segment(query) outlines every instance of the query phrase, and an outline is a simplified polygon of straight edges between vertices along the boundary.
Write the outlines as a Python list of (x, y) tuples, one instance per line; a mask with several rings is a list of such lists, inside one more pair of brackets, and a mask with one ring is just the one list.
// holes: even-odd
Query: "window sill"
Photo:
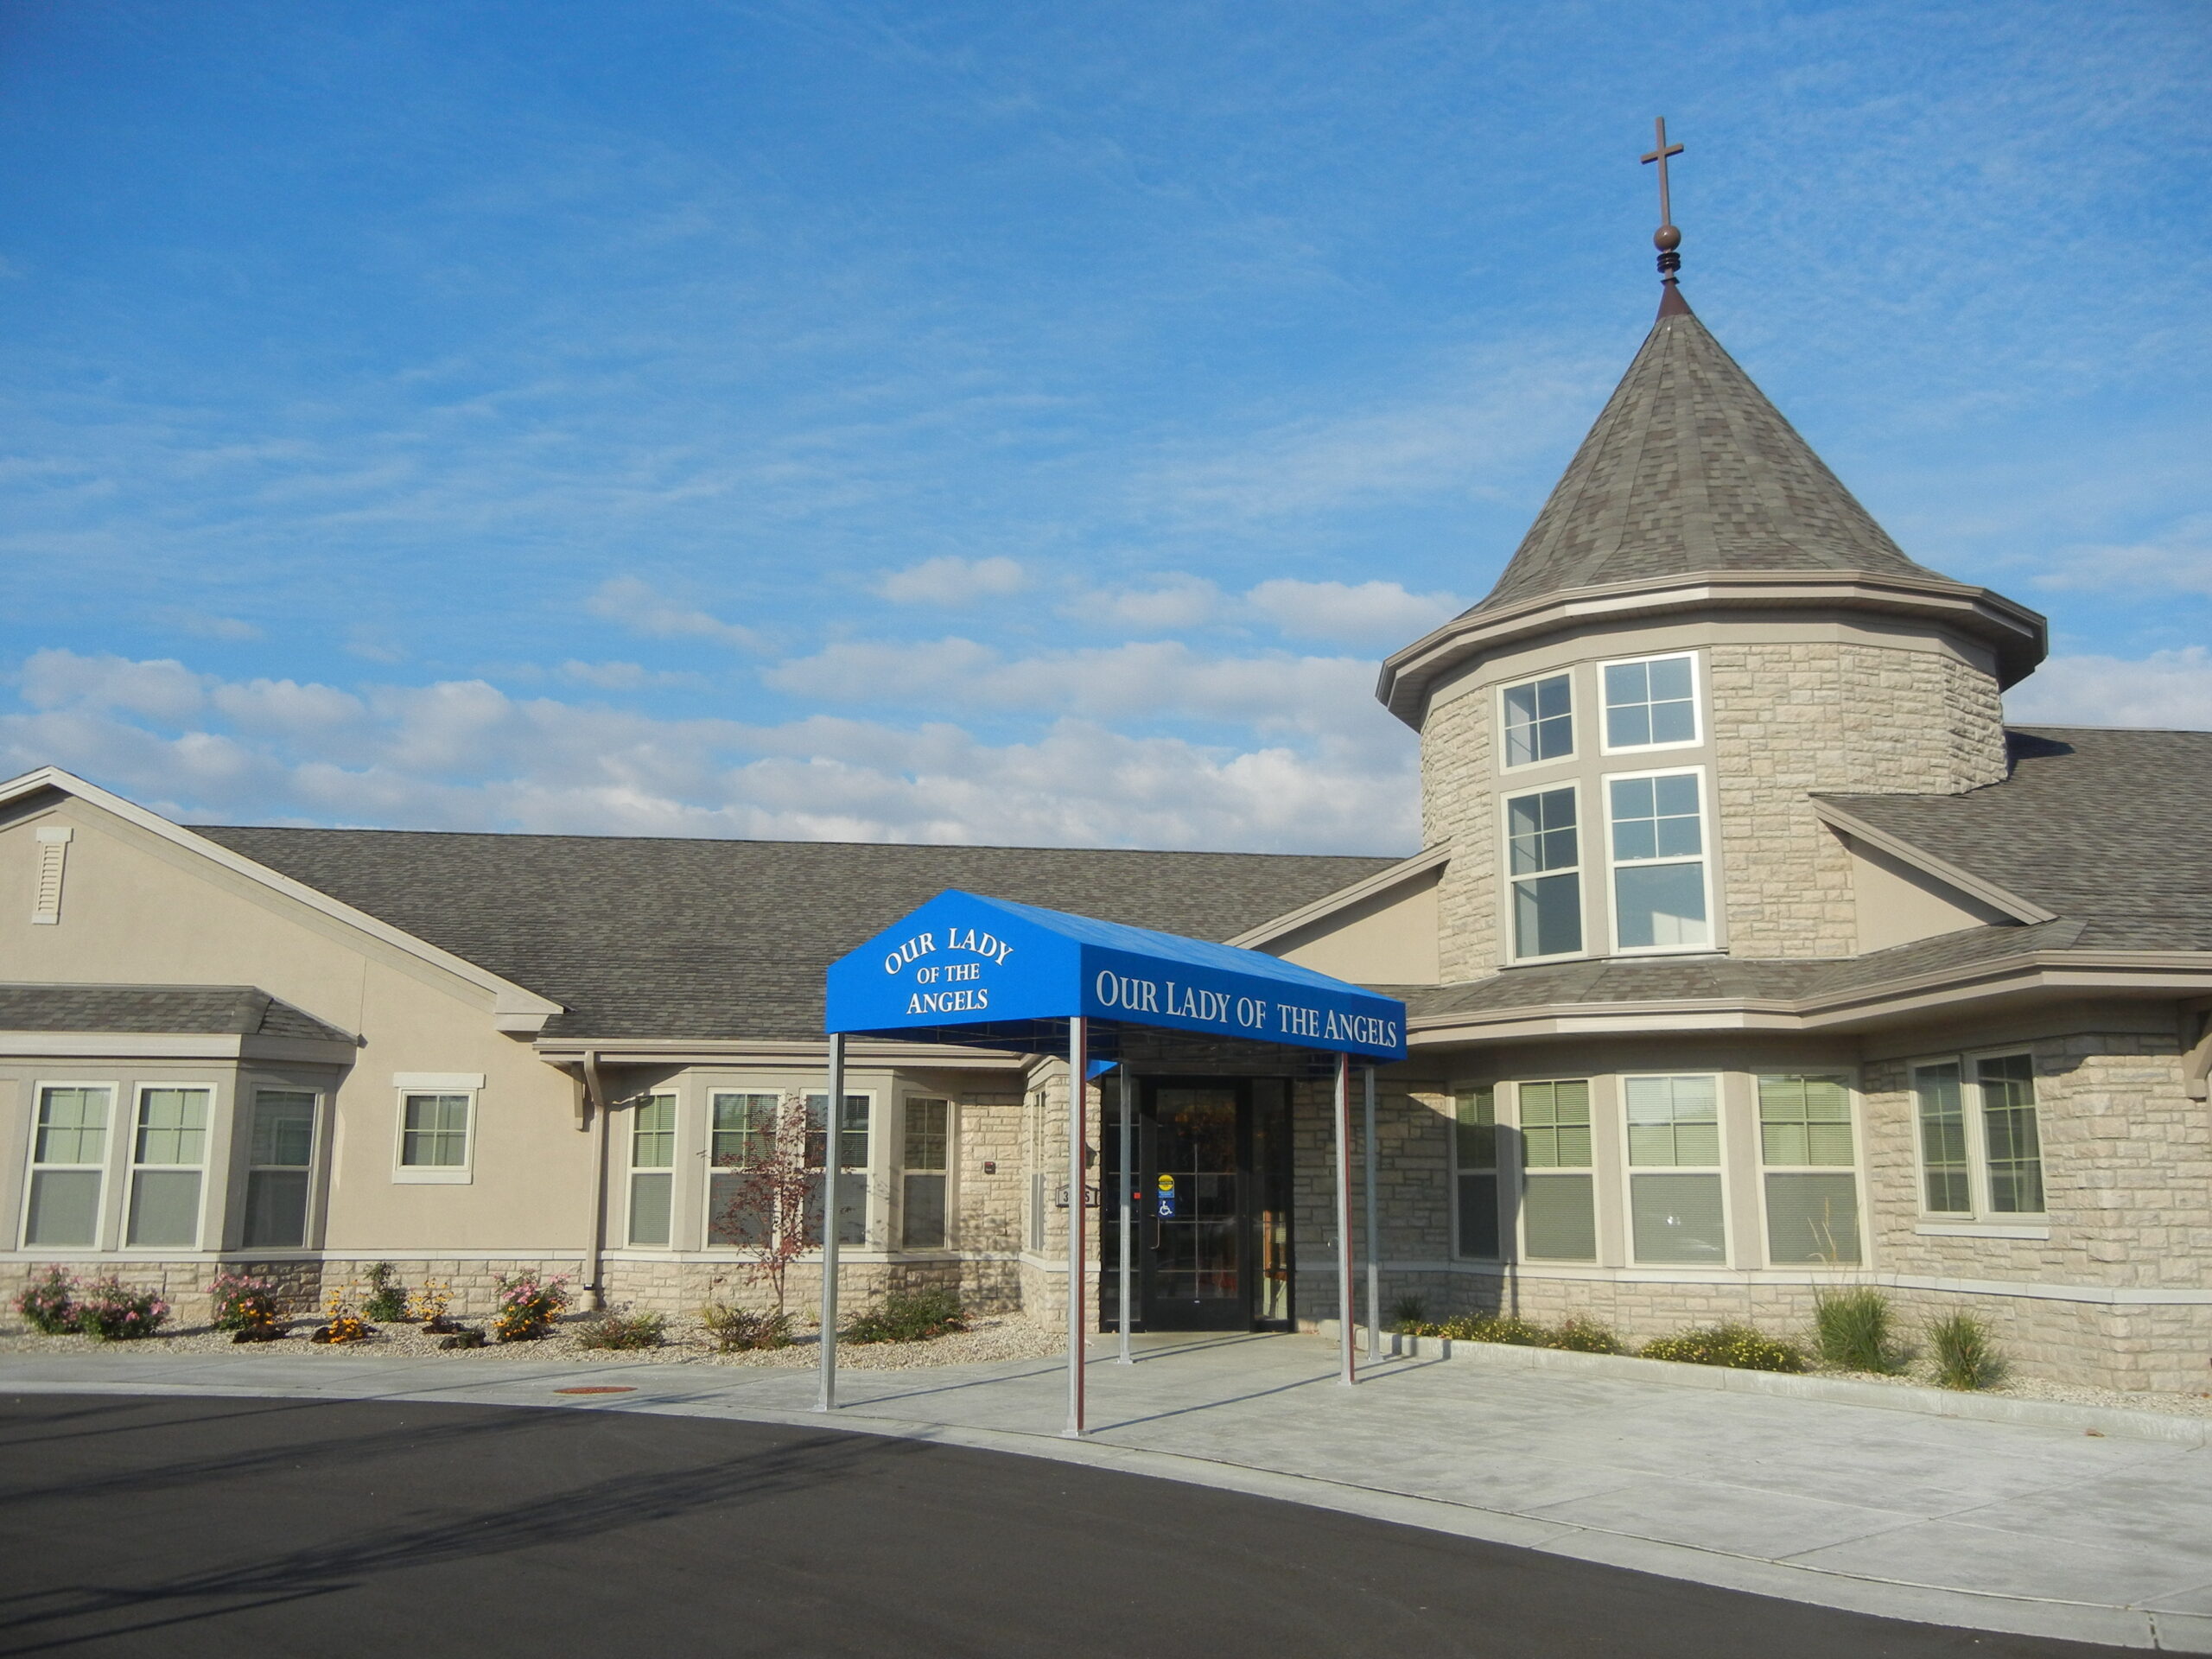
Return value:
[(1982, 1222), (1945, 1222), (1923, 1221), (1916, 1224), (1914, 1230), (1916, 1236), (1970, 1237), (2027, 1240), (2048, 1240), (2051, 1235), (2049, 1224)]

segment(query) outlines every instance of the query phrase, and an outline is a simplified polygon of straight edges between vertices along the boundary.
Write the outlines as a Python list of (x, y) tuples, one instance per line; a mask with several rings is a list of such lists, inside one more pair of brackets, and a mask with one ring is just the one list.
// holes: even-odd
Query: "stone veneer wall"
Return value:
[(1706, 652), (1718, 835), (1723, 866), (1730, 955), (1755, 957), (1841, 957), (1858, 950), (1848, 855), (1840, 839), (1818, 822), (1808, 796), (1815, 791), (1954, 793), (2002, 780), (2006, 772), (2001, 706), (1994, 679), (1947, 654), (1849, 644), (1718, 644)]
[(1421, 741), (1423, 845), (1433, 847), (1450, 842), (1459, 849), (1442, 873), (1438, 890), (1439, 964), (1441, 980), (1447, 983), (1487, 976), (1497, 969), (1498, 955), (1495, 794), (1490, 694), (1484, 689), (1466, 693), (1433, 708), (1423, 725)]
[(13, 1304), (19, 1292), (54, 1266), (83, 1281), (113, 1274), (128, 1287), (157, 1291), (172, 1306), (170, 1329), (204, 1325), (212, 1315), (208, 1284), (219, 1274), (245, 1274), (274, 1280), (286, 1305), (302, 1316), (320, 1312), (326, 1274), (335, 1275), (332, 1282), (343, 1283), (343, 1264), (291, 1256), (266, 1262), (249, 1257), (159, 1259), (65, 1250), (32, 1259), (0, 1264), (0, 1325), (20, 1325)]

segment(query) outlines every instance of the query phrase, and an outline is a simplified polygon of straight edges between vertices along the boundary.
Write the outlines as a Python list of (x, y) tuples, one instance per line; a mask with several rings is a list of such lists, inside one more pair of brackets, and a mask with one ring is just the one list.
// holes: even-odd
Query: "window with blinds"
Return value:
[(1771, 1265), (1857, 1265), (1863, 1260), (1850, 1081), (1840, 1075), (1763, 1075), (1757, 1080), (1769, 1256)]
[(1709, 1075), (1629, 1077), (1623, 1080), (1627, 1132), (1632, 1249), (1637, 1262), (1725, 1266), (1727, 1261), (1724, 1185), (1720, 1166), (1718, 1077)]
[(632, 1246), (666, 1247), (671, 1241), (677, 1106), (675, 1093), (655, 1093), (639, 1102), (632, 1109), (630, 1139), (631, 1165), (626, 1239)]
[(1457, 1204), (1457, 1251), (1460, 1256), (1480, 1260), (1497, 1260), (1501, 1253), (1497, 1129), (1493, 1085), (1485, 1084), (1459, 1089), (1454, 1092), (1453, 1160)]
[(1521, 1217), (1523, 1254), (1530, 1260), (1593, 1262), (1597, 1257), (1589, 1082), (1586, 1080), (1549, 1080), (1515, 1085), (1522, 1156)]
[(948, 1185), (951, 1129), (950, 1102), (939, 1098), (910, 1098), (906, 1103), (902, 1155), (900, 1242), (904, 1249), (942, 1249), (948, 1242)]
[(125, 1236), (129, 1245), (194, 1248), (198, 1243), (210, 1091), (204, 1088), (147, 1086), (139, 1090)]

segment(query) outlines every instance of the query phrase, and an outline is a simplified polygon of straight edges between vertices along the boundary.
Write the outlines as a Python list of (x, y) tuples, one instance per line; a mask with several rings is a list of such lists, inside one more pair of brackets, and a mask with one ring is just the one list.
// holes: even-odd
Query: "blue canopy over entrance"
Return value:
[(828, 971), (826, 1030), (845, 1034), (925, 1035), (988, 1046), (1057, 1047), (1068, 1019), (1085, 1018), (1392, 1060), (1404, 1058), (1405, 1009), (1401, 1001), (1262, 953), (957, 891), (942, 893), (834, 963)]
[[(1282, 1045), (1334, 1055), (1339, 1325), (1344, 1382), (1353, 1382), (1349, 1094), (1352, 1057), (1367, 1060), (1370, 1230), (1374, 1213), (1373, 1062), (1405, 1058), (1405, 1008), (1402, 1002), (1266, 954), (953, 890), (942, 893), (833, 963), (827, 972), (824, 1026), (830, 1038), (828, 1101), (842, 1100), (845, 1038), (856, 1033), (1039, 1052), (1065, 1047), (1070, 1084), (1067, 1166), (1069, 1434), (1084, 1433), (1085, 1173), (1088, 1165), (1083, 1085), (1095, 1072), (1093, 1022), (1109, 1043), (1127, 1027), (1149, 1027), (1203, 1039)], [(820, 1409), (835, 1406), (837, 1228), (824, 1205)], [(1123, 1068), (1120, 1195), (1122, 1357), (1128, 1358), (1131, 1219), (1128, 1066)], [(1370, 1242), (1370, 1314), (1377, 1294)]]

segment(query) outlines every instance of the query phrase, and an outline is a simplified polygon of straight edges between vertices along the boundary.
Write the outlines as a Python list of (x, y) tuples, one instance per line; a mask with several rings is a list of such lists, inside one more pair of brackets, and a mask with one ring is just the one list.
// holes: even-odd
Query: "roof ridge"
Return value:
[(289, 834), (404, 836), (499, 841), (757, 847), (876, 849), (887, 850), (1100, 854), (1150, 857), (1230, 857), (1243, 859), (1335, 859), (1386, 863), (1398, 862), (1415, 854), (1280, 852), (1239, 849), (1160, 849), (974, 842), (919, 842), (723, 836), (658, 836), (525, 831), (429, 830), (391, 827), (188, 823), (183, 827), (197, 834), (238, 831)]

